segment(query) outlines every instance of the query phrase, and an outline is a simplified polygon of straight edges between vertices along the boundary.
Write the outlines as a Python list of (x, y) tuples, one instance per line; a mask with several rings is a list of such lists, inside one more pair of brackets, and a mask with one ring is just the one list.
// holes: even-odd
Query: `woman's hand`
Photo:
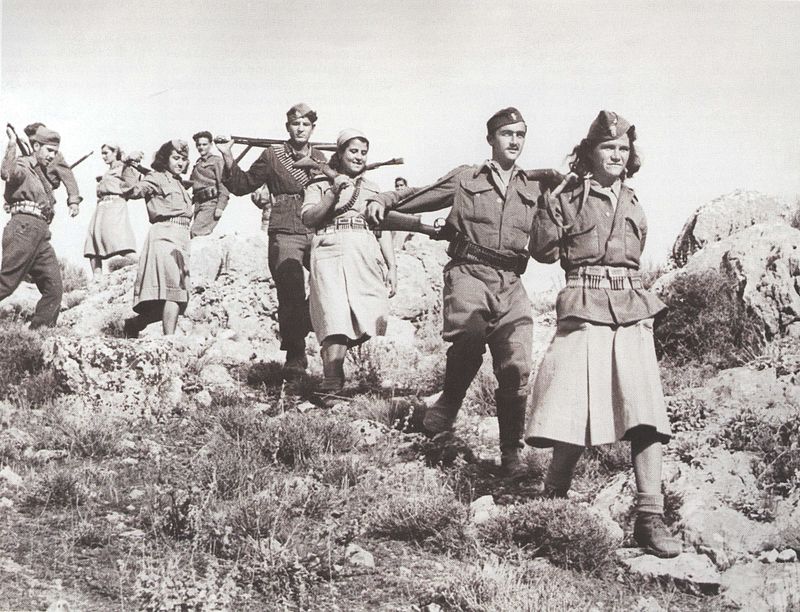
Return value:
[(385, 217), (385, 204), (375, 200), (370, 200), (367, 204), (365, 214), (367, 220), (370, 227), (375, 227), (381, 224)]
[(333, 189), (336, 194), (340, 193), (346, 188), (355, 185), (352, 179), (346, 175), (340, 174), (336, 176), (333, 182)]
[(395, 296), (398, 282), (397, 277), (397, 270), (395, 266), (393, 266), (388, 269), (387, 280), (387, 285), (389, 292), (388, 297), (391, 298)]

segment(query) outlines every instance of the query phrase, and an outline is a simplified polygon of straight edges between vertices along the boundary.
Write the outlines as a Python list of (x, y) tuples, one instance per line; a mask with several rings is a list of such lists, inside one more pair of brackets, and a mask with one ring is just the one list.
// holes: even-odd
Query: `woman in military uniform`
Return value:
[(144, 198), (151, 226), (140, 257), (137, 276), (134, 287), (134, 310), (137, 316), (125, 322), (124, 332), (127, 337), (136, 337), (148, 324), (161, 320), (164, 335), (175, 333), (178, 315), (185, 311), (189, 298), (189, 262), (190, 224), (193, 212), (192, 199), (182, 183), (181, 176), (187, 170), (189, 150), (187, 143), (181, 140), (172, 140), (163, 144), (156, 153), (152, 164), (153, 172), (144, 176), (142, 180), (124, 194), (125, 199)]
[(670, 440), (671, 432), (665, 406), (653, 341), (653, 317), (666, 307), (657, 297), (643, 288), (638, 266), (648, 230), (644, 211), (626, 180), (641, 168), (635, 146), (636, 128), (614, 112), (601, 111), (571, 157), (571, 176), (558, 188), (540, 197), (530, 249), (535, 259), (548, 264), (559, 259), (568, 279), (557, 299), (557, 332), (538, 370), (533, 390), (532, 407), (526, 429), (526, 441), (533, 446), (553, 448), (553, 457), (545, 482), (545, 494), (550, 497), (566, 497), (575, 467), (585, 447), (612, 443), (621, 440), (629, 440), (637, 487), (637, 514), (634, 535), (639, 544), (666, 558), (680, 554), (680, 546), (664, 526), (661, 487), (662, 444)]
[(84, 256), (88, 258), (95, 278), (101, 275), (104, 260), (119, 255), (126, 255), (135, 252), (135, 240), (128, 214), (127, 203), (120, 195), (138, 182), (140, 174), (131, 166), (122, 161), (123, 153), (119, 145), (106, 143), (101, 148), (102, 158), (109, 168), (97, 181), (97, 205), (90, 224), (84, 248)]
[[(320, 343), (324, 377), (320, 391), (329, 394), (339, 391), (344, 385), (344, 361), (348, 348), (362, 343), (371, 337), (385, 333), (389, 307), (388, 298), (395, 293), (396, 281), (395, 261), (390, 232), (384, 232), (378, 240), (368, 226), (364, 214), (368, 200), (380, 192), (378, 187), (363, 177), (369, 146), (368, 138), (358, 130), (348, 129), (341, 132), (337, 139), (337, 151), (328, 164), (339, 173), (335, 180), (323, 180), (312, 183), (306, 189), (301, 215), (304, 224), (316, 231), (311, 244), (310, 289), (310, 313), (313, 328)], [(384, 260), (389, 273), (387, 278), (380, 262)]]

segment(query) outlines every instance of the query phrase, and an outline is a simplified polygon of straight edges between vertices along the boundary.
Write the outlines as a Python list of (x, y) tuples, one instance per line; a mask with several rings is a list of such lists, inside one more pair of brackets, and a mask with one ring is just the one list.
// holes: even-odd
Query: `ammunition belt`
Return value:
[(13, 215), (16, 214), (25, 214), (37, 217), (49, 223), (52, 217), (48, 218), (44, 211), (43, 211), (39, 205), (32, 201), (17, 201), (10, 204), (9, 212)]
[(177, 225), (182, 226), (188, 228), (190, 225), (190, 220), (185, 217), (177, 216), (175, 217), (162, 218), (155, 221), (157, 223), (168, 223)]
[(332, 223), (321, 228), (316, 231), (316, 235), (322, 235), (342, 231), (369, 231), (369, 226), (364, 218), (355, 216), (338, 218)]
[(567, 287), (580, 287), (594, 289), (607, 289), (614, 290), (639, 289), (643, 288), (641, 273), (637, 270), (619, 267), (598, 265), (599, 266), (582, 266), (569, 271), (567, 275)]
[(472, 263), (480, 263), (496, 269), (508, 271), (521, 275), (526, 271), (529, 255), (506, 255), (498, 252), (493, 249), (479, 245), (467, 239), (463, 234), (456, 232), (448, 245), (447, 253), (452, 259)]

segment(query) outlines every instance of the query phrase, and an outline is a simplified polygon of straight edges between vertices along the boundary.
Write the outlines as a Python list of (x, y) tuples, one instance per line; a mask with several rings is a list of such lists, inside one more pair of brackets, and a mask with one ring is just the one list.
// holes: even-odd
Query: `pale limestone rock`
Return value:
[(800, 604), (800, 563), (766, 565), (756, 561), (744, 564), (736, 565), (722, 574), (721, 583), (725, 591), (726, 598), (743, 610), (769, 610), (773, 612), (780, 612), (797, 609)]
[(386, 438), (390, 431), (389, 427), (379, 422), (367, 419), (355, 419), (351, 424), (358, 437), (357, 446), (364, 446), (369, 447), (377, 445)]
[(470, 505), (470, 516), (472, 525), (480, 525), (499, 515), (500, 510), (495, 503), (492, 495), (484, 495), (473, 501)]
[(719, 590), (721, 579), (720, 575), (712, 562), (706, 556), (685, 552), (671, 559), (663, 559), (650, 555), (643, 555), (629, 559), (625, 559), (621, 562), (632, 572), (649, 579), (666, 580), (674, 581), (679, 588), (690, 592), (712, 594)]
[(375, 563), (374, 556), (369, 552), (354, 543), (350, 543), (346, 548), (345, 553), (345, 559), (348, 564), (360, 567), (371, 568), (375, 568)]

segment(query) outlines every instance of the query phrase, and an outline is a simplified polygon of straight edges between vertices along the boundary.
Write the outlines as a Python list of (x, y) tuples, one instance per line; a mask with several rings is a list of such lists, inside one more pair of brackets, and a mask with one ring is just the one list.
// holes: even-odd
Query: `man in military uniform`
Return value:
[[(77, 182), (70, 166), (59, 151), (53, 160), (47, 167), (45, 173), (54, 190), (58, 188), (62, 182), (67, 192), (67, 202), (69, 206), (78, 205), (82, 202), (83, 198), (80, 196)], [(41, 127), (46, 127), (42, 122), (35, 122), (25, 127), (24, 131), (30, 142), (36, 131)]]
[(443, 393), (424, 416), (424, 427), (432, 435), (452, 430), (467, 390), (478, 371), (488, 344), (498, 385), (495, 397), (498, 418), (502, 466), (506, 475), (519, 476), (525, 472), (520, 456), (531, 366), (532, 324), (531, 305), (520, 278), (529, 260), (528, 243), (540, 186), (529, 179), (516, 163), (525, 143), (526, 125), (518, 109), (506, 108), (494, 114), (487, 123), (487, 138), (493, 156), (480, 165), (459, 167), (436, 184), (422, 189), (408, 189), (380, 194), (368, 207), (370, 222), (377, 223), (383, 219), (384, 211), (423, 212), (451, 207), (445, 230), (453, 235), (448, 250), (451, 260), (444, 269), (443, 310), (443, 338), (453, 343), (448, 350)]
[(194, 207), (193, 223), (191, 229), (191, 237), (210, 235), (216, 226), (228, 202), (229, 192), (223, 183), (224, 161), (220, 156), (211, 153), (212, 145), (212, 134), (207, 131), (200, 131), (192, 136), (200, 156), (193, 167), (190, 177)]
[(268, 146), (246, 172), (241, 170), (232, 156), (230, 142), (216, 142), (225, 162), (224, 183), (234, 195), (246, 195), (266, 184), (274, 200), (269, 221), (268, 264), (276, 286), (278, 301), (278, 322), (282, 342), (281, 349), (286, 351), (285, 371), (289, 374), (306, 370), (305, 337), (311, 329), (305, 290), (304, 266), (308, 270), (312, 234), (300, 219), (304, 188), (311, 180), (310, 171), (294, 167), (294, 162), (308, 156), (318, 161), (325, 161), (324, 154), (308, 145), (318, 116), (307, 104), (301, 103), (289, 109), (285, 126), (290, 138), (284, 144)]
[[(55, 200), (52, 185), (46, 174), (48, 166), (57, 158), (60, 141), (59, 133), (40, 126), (30, 138), (33, 153), (29, 156), (17, 157), (15, 137), (11, 128), (6, 129), (9, 141), (0, 172), (0, 176), (6, 183), (6, 195), (11, 217), (4, 230), (2, 244), (2, 264), (0, 268), (0, 301), (13, 293), (25, 277), (30, 274), (42, 295), (37, 305), (30, 324), (31, 328), (55, 325), (59, 313), (63, 289), (59, 263), (50, 241), (49, 225), (54, 215)], [(70, 215), (74, 217), (78, 212), (78, 204), (72, 201), (69, 205)]]

